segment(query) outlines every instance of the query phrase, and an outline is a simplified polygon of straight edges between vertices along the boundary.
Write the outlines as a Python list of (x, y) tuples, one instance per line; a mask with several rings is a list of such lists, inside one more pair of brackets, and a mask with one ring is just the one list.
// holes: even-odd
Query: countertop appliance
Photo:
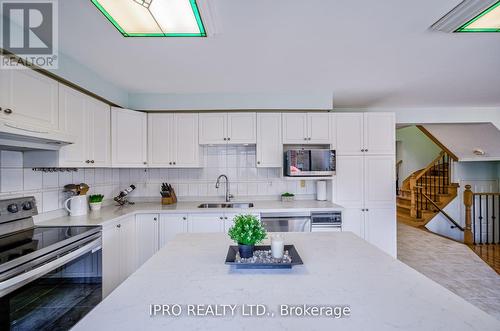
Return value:
[(261, 222), (265, 229), (269, 232), (311, 232), (311, 213), (309, 212), (290, 213), (261, 213)]
[(33, 217), (38, 214), (34, 196), (14, 199), (0, 200), (0, 308), (0, 330), (68, 330), (102, 300), (101, 233), (101, 226), (66, 226), (56, 227), (34, 226)]
[(321, 149), (293, 149), (285, 152), (284, 162), (285, 172), (285, 176), (298, 177), (324, 177), (335, 176), (336, 164), (335, 150)]
[(330, 212), (315, 212), (311, 213), (311, 232), (336, 232), (341, 231), (342, 227), (342, 213), (339, 211), (332, 211)]

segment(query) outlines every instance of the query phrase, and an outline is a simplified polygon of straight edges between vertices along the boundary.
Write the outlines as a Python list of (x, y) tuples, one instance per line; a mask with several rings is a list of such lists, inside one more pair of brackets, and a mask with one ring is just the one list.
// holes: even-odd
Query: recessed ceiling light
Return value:
[(124, 37), (206, 37), (206, 32), (199, 11), (196, 0), (90, 0), (119, 31)]
[(457, 32), (461, 33), (466, 32), (500, 32), (500, 0), (464, 0), (434, 24), (432, 25), (431, 29), (446, 32)]
[(500, 1), (497, 2), (473, 18), (456, 30), (456, 32), (500, 32)]

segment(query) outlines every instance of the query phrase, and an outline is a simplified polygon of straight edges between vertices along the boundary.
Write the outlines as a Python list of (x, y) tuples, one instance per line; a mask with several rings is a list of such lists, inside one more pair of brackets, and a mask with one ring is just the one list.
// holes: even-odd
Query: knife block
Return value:
[(161, 202), (162, 205), (166, 205), (175, 204), (177, 202), (177, 198), (174, 190), (172, 188), (171, 195), (168, 197), (162, 197)]

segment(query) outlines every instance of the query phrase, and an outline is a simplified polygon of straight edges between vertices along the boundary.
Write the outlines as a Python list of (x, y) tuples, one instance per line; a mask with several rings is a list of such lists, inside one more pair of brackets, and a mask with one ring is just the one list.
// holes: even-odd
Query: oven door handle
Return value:
[(31, 270), (8, 279), (0, 283), (0, 298), (27, 284), (37, 279), (51, 271), (66, 264), (71, 261), (89, 252), (100, 250), (102, 243), (100, 238), (95, 240), (65, 255), (61, 257), (41, 265), (38, 267)]

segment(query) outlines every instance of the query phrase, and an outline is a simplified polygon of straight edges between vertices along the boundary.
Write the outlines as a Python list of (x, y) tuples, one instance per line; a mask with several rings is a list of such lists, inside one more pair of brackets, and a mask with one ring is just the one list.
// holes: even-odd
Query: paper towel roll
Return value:
[(318, 181), (316, 182), (316, 186), (317, 200), (320, 201), (326, 201), (327, 199), (327, 192), (326, 181)]

